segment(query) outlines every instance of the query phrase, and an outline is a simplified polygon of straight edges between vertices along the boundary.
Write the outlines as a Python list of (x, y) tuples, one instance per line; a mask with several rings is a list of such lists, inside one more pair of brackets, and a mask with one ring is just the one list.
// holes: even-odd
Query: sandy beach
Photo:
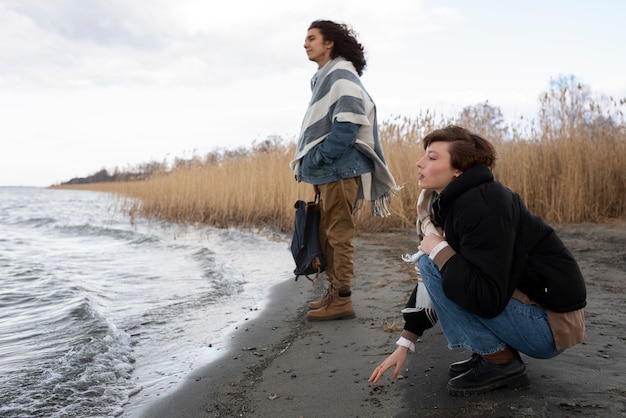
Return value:
[(326, 285), (325, 275), (315, 285), (302, 278), (296, 282), (288, 277), (272, 290), (272, 303), (255, 319), (248, 322), (233, 335), (231, 349), (219, 360), (190, 374), (174, 393), (166, 394), (141, 412), (147, 417), (437, 417), (626, 417), (626, 224), (603, 225), (586, 224), (557, 227), (559, 235), (574, 254), (585, 276), (587, 287), (587, 341), (550, 360), (538, 360), (523, 356), (531, 383), (531, 388), (517, 391), (503, 389), (487, 394), (468, 397), (452, 397), (446, 392), (447, 370), (450, 363), (466, 358), (470, 353), (460, 350), (449, 350), (439, 326), (427, 331), (409, 358), (399, 379), (390, 380), (391, 370), (377, 385), (366, 382), (375, 365), (394, 349), (403, 321), (400, 311), (415, 284), (416, 277), (413, 267), (403, 262), (399, 256), (416, 248), (415, 230), (408, 229), (358, 235), (356, 242), (353, 300), (357, 315), (355, 319), (313, 323), (306, 320), (306, 303), (322, 295)]

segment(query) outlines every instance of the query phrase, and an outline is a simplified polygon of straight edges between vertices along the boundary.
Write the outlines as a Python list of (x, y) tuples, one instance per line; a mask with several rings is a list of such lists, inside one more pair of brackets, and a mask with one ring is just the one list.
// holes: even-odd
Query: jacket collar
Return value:
[(456, 199), (469, 190), (481, 184), (494, 181), (494, 177), (492, 171), (487, 167), (481, 165), (477, 165), (468, 169), (447, 185), (437, 198), (433, 204), (433, 212), (436, 223), (443, 227), (450, 209)]

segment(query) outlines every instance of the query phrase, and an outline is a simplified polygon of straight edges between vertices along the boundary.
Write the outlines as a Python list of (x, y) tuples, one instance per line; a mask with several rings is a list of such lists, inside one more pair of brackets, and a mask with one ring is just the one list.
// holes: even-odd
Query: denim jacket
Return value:
[(325, 140), (318, 144), (303, 157), (297, 180), (312, 184), (324, 184), (343, 179), (355, 177), (373, 171), (374, 167), (373, 161), (354, 147), (358, 133), (359, 125), (349, 122), (339, 122), (335, 121), (332, 125), (331, 132)]

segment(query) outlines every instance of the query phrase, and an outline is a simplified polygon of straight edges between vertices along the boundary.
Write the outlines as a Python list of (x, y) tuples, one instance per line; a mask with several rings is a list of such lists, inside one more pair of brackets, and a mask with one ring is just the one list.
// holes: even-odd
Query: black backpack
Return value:
[[(320, 213), (319, 198), (319, 194), (316, 194), (314, 201), (307, 203), (301, 200), (296, 201), (295, 206), (295, 215), (294, 228), (291, 246), (291, 250), (296, 266), (294, 271), (296, 282), (299, 276), (303, 275), (312, 282), (326, 269), (326, 262), (321, 248), (319, 236)], [(315, 273), (315, 278), (308, 277)]]

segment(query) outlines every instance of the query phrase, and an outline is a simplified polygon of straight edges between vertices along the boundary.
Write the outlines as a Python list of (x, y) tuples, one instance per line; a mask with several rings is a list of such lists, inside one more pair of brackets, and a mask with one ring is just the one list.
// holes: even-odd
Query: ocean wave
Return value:
[[(136, 220), (132, 225), (126, 217), (108, 212), (108, 195), (73, 191), (0, 189), (0, 267), (4, 273), (0, 297), (0, 417), (118, 416), (160, 395), (180, 382), (189, 371), (215, 359), (228, 344), (228, 333), (237, 323), (248, 320), (262, 307), (268, 286), (290, 275), (291, 261), (285, 245), (249, 232)], [(12, 210), (19, 203), (19, 211)]]
[(102, 226), (104, 225), (95, 225), (87, 223), (86, 224), (74, 225), (60, 225), (55, 227), (56, 230), (64, 234), (82, 237), (109, 237), (117, 240), (132, 241), (137, 239), (137, 233), (131, 230)]
[(56, 223), (57, 221), (56, 219), (49, 217), (36, 217), (32, 218), (20, 219), (14, 224), (28, 226), (36, 228), (41, 228)]
[[(130, 380), (134, 362), (130, 335), (119, 330), (102, 317), (87, 298), (51, 320), (46, 334), (39, 329), (31, 342), (38, 349), (28, 354), (34, 357), (27, 363), (32, 365), (24, 370), (14, 370), (4, 374), (2, 387), (6, 390), (0, 395), (0, 416), (58, 417), (73, 416), (115, 416), (121, 413), (123, 404), (141, 389)], [(26, 345), (22, 338), (18, 345), (24, 350)], [(9, 381), (20, 382), (15, 387)]]
[(215, 253), (204, 246), (193, 253), (193, 258), (201, 268), (204, 276), (213, 288), (215, 292), (205, 295), (211, 297), (211, 299), (218, 299), (241, 292), (246, 281), (244, 276), (240, 271), (225, 260), (217, 257)]

